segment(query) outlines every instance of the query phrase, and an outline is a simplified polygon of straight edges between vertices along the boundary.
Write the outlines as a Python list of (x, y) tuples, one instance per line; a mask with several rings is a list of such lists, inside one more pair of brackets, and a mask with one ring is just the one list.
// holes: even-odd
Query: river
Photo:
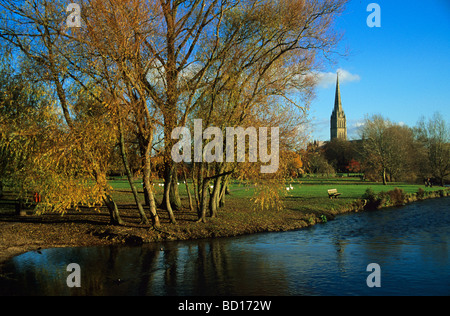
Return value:
[[(5, 264), (0, 281), (0, 295), (214, 295), (273, 296), (310, 295), (450, 295), (450, 197), (419, 202), (401, 207), (342, 215), (327, 223), (296, 231), (258, 234), (231, 238), (182, 242), (170, 242), (131, 247), (127, 246), (88, 247), (46, 249), (39, 252), (29, 252), (15, 257)], [(77, 263), (80, 268), (80, 287), (69, 288), (66, 282), (72, 271), (66, 271), (69, 263)], [(368, 287), (368, 278), (379, 281), (379, 287)], [(370, 263), (377, 263), (379, 270), (366, 270)]]

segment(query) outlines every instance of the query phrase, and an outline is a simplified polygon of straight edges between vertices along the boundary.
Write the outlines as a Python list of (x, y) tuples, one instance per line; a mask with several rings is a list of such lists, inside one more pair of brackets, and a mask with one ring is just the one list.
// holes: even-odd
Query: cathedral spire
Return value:
[(342, 111), (342, 107), (340, 91), (339, 80), (339, 75), (337, 74), (336, 90), (335, 97), (335, 103), (334, 110), (337, 112)]

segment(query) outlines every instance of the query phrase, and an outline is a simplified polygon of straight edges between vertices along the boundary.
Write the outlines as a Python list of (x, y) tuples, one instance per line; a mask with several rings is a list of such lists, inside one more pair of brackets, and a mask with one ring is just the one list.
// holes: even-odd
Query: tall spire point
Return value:
[(337, 73), (336, 89), (335, 100), (335, 111), (342, 111), (342, 107), (340, 91), (339, 78), (339, 73)]

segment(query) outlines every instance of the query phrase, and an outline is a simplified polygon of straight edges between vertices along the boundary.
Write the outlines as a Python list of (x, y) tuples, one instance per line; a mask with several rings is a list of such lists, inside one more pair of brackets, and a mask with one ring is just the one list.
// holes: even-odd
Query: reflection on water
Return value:
[[(184, 242), (174, 242), (132, 247), (121, 246), (48, 249), (41, 253), (31, 252), (16, 257), (4, 267), (0, 281), (0, 295), (24, 294), (31, 295), (450, 295), (450, 289), (450, 228), (450, 198), (444, 198), (417, 203), (400, 208), (340, 216), (325, 224), (298, 231), (262, 234), (232, 238)], [(81, 265), (81, 288), (67, 288), (66, 279), (70, 273), (66, 271), (67, 265), (72, 262)], [(373, 262), (381, 266), (381, 288), (367, 288), (366, 279), (370, 272), (366, 272), (367, 265)]]

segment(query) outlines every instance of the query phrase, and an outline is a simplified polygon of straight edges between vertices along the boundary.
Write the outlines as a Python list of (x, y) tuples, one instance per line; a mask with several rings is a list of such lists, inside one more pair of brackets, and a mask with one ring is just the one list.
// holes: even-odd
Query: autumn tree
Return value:
[[(276, 94), (288, 101), (287, 90), (301, 86), (303, 93), (310, 84), (303, 76), (308, 69), (316, 66), (315, 52), (327, 53), (335, 46), (336, 37), (332, 28), (333, 17), (341, 11), (345, 1), (281, 1), (194, 1), (188, 3), (184, 1), (115, 1), (107, 2), (93, 0), (84, 2), (83, 11), (87, 11), (85, 19), (86, 31), (75, 40), (87, 48), (100, 66), (105, 65), (102, 77), (107, 78), (111, 70), (114, 76), (112, 82), (126, 87), (126, 96), (121, 97), (122, 101), (131, 100), (140, 106), (141, 112), (135, 117), (145, 117), (148, 128), (142, 133), (147, 139), (156, 124), (162, 127), (164, 132), (164, 164), (165, 180), (163, 206), (167, 209), (171, 221), (175, 222), (171, 204), (176, 201), (176, 194), (169, 194), (175, 190), (176, 164), (172, 162), (171, 151), (174, 144), (171, 134), (176, 127), (184, 126), (206, 100), (219, 100), (218, 95), (239, 98), (233, 103), (223, 102), (229, 106), (236, 104), (257, 104), (259, 96)], [(246, 115), (246, 107), (237, 107), (237, 117)], [(237, 87), (235, 95), (228, 91)], [(99, 69), (95, 64), (91, 69)], [(151, 115), (146, 114), (152, 108)]]
[(48, 95), (35, 84), (30, 83), (26, 78), (24, 74), (17, 70), (12, 64), (12, 56), (5, 50), (1, 61), (0, 76), (0, 195), (2, 194), (4, 183), (11, 187), (22, 187), (19, 178), (23, 168), (32, 163), (29, 156), (31, 151), (29, 147), (31, 140), (27, 140), (27, 133), (23, 131), (36, 122), (45, 126), (46, 122), (49, 118), (45, 113), (50, 107), (51, 101)]
[(410, 127), (403, 124), (393, 124), (387, 131), (387, 136), (393, 144), (391, 153), (389, 159), (389, 174), (392, 181), (407, 181), (412, 182), (416, 180), (417, 174), (416, 160), (417, 144), (415, 143), (413, 130)]
[[(106, 181), (106, 166), (104, 161), (100, 161), (106, 155), (98, 155), (97, 149), (94, 145), (96, 141), (102, 142), (102, 138), (92, 139), (87, 138), (84, 142), (79, 141), (82, 137), (91, 136), (99, 136), (96, 132), (102, 133), (106, 130), (96, 124), (92, 133), (85, 133), (90, 127), (77, 125), (71, 112), (75, 100), (71, 99), (74, 83), (77, 91), (84, 90), (85, 94), (90, 92), (84, 84), (83, 76), (79, 71), (79, 64), (74, 63), (76, 47), (71, 47), (69, 42), (65, 41), (61, 31), (65, 27), (63, 23), (66, 19), (65, 10), (65, 3), (57, 1), (26, 1), (19, 3), (15, 1), (0, 1), (0, 6), (4, 12), (0, 29), (0, 36), (3, 45), (9, 46), (16, 56), (20, 56), (26, 59), (27, 67), (23, 69), (28, 76), (27, 80), (30, 80), (41, 83), (42, 87), (51, 88), (55, 96), (63, 118), (54, 129), (47, 128), (47, 132), (55, 132), (52, 136), (70, 138), (75, 141), (71, 145), (77, 144), (79, 148), (71, 147), (70, 152), (74, 154), (84, 152), (83, 160), (78, 161), (90, 163), (81, 165), (92, 169), (83, 171), (94, 179), (97, 185), (96, 192), (103, 194), (103, 201), (107, 206), (111, 216), (111, 222), (115, 224), (122, 224), (117, 206), (110, 194), (110, 190)], [(54, 184), (53, 193), (62, 195), (54, 200), (57, 204), (64, 199), (63, 195), (68, 191), (62, 188), (69, 188), (70, 176), (65, 183), (63, 175)], [(56, 147), (52, 152), (55, 156), (49, 155), (45, 157), (59, 160), (58, 155), (65, 154), (64, 159), (71, 157)], [(73, 194), (67, 200), (66, 206), (76, 204), (77, 195)], [(80, 193), (79, 200), (86, 200), (85, 195)], [(103, 141), (103, 145), (109, 144), (109, 141)], [(52, 144), (70, 145), (57, 142)], [(51, 159), (46, 162), (52, 164)], [(80, 174), (79, 170), (73, 174)], [(108, 135), (102, 134), (108, 139)], [(57, 185), (61, 186), (59, 191)], [(52, 139), (49, 134), (48, 139)], [(47, 143), (50, 147), (52, 143)], [(48, 194), (49, 199), (52, 194)], [(48, 203), (53, 203), (48, 199)]]
[[(56, 104), (51, 97), (51, 90), (42, 88), (38, 83), (32, 84), (23, 77), (20, 67), (13, 77), (11, 89), (7, 89), (1, 104), (0, 126), (1, 134), (0, 147), (2, 152), (8, 151), (8, 170), (1, 175), (7, 178), (8, 184), (17, 194), (17, 199), (24, 201), (29, 201), (33, 192), (39, 193), (42, 197), (42, 201), (36, 206), (36, 212), (53, 211), (63, 213), (72, 208), (77, 208), (81, 205), (98, 206), (107, 189), (105, 183), (89, 181), (94, 177), (92, 170), (107, 170), (111, 130), (105, 125), (97, 123), (90, 124), (88, 130), (79, 122), (75, 120), (72, 128), (68, 129), (59, 115)], [(91, 148), (90, 154), (95, 155), (98, 159), (93, 166), (93, 159), (86, 159), (86, 153), (82, 148)], [(105, 163), (98, 164), (99, 159)]]
[[(146, 219), (137, 196), (132, 177), (128, 156), (122, 145), (122, 141), (131, 135), (137, 141), (140, 158), (140, 170), (143, 177), (144, 197), (149, 209), (153, 226), (158, 227), (159, 222), (151, 179), (151, 158), (154, 134), (157, 125), (163, 126), (162, 116), (151, 98), (148, 89), (148, 80), (152, 79), (149, 73), (155, 69), (155, 57), (145, 47), (145, 41), (150, 41), (155, 31), (152, 7), (147, 1), (114, 1), (107, 3), (103, 1), (88, 1), (86, 5), (85, 27), (70, 39), (84, 48), (83, 54), (84, 58), (90, 65), (88, 74), (102, 87), (109, 113), (114, 113), (119, 131), (119, 140), (122, 158), (129, 183), (143, 222), (146, 223)], [(104, 33), (110, 34), (105, 38)], [(168, 213), (171, 218), (174, 214)], [(128, 125), (127, 129), (121, 128)]]
[(361, 170), (361, 166), (360, 162), (354, 159), (351, 159), (349, 163), (346, 168), (347, 168), (348, 172), (357, 173), (359, 173)]
[(444, 119), (440, 113), (436, 113), (427, 121), (423, 116), (419, 121), (416, 128), (416, 136), (419, 142), (424, 146), (427, 159), (422, 166), (425, 175), (428, 173), (439, 181), (440, 185), (444, 186), (446, 177), (450, 175), (450, 128), (448, 124)]
[[(327, 53), (337, 41), (331, 27), (332, 18), (341, 11), (343, 2), (309, 2), (283, 1), (279, 2), (267, 1), (251, 1), (240, 3), (224, 12), (216, 31), (202, 37), (204, 45), (200, 46), (194, 59), (199, 69), (205, 69), (203, 84), (186, 107), (192, 110), (192, 117), (202, 118), (204, 127), (215, 127), (223, 131), (228, 127), (249, 127), (280, 126), (280, 143), (291, 147), (299, 137), (296, 129), (301, 123), (307, 110), (307, 100), (314, 82), (306, 75), (317, 65), (316, 52)], [(200, 174), (209, 169), (215, 176), (210, 201), (211, 215), (215, 215), (217, 197), (221, 196), (223, 179), (227, 177), (224, 173), (237, 170), (238, 165), (225, 162), (220, 162), (212, 167), (203, 163), (195, 164)], [(239, 168), (239, 173), (249, 175), (251, 170), (257, 170), (261, 166), (256, 163), (250, 167), (244, 163), (245, 168)], [(293, 90), (306, 97), (300, 102), (296, 101), (292, 96)], [(207, 188), (200, 175), (198, 186), (201, 192), (201, 183)], [(254, 178), (258, 179), (263, 178), (260, 172), (256, 172)], [(209, 176), (205, 179), (214, 179)]]
[(306, 172), (316, 174), (333, 174), (336, 172), (332, 165), (328, 161), (325, 156), (324, 149), (323, 145), (319, 145), (321, 143), (313, 142), (307, 144), (306, 149), (301, 149), (301, 155), (304, 167)]
[(328, 161), (334, 168), (338, 172), (347, 172), (347, 167), (352, 159), (357, 159), (358, 154), (354, 144), (350, 141), (337, 138), (333, 139), (324, 145), (324, 153), (325, 157)]
[[(371, 171), (377, 173), (382, 180), (384, 185), (389, 181), (400, 180), (408, 178), (408, 174), (413, 168), (414, 150), (414, 140), (412, 131), (409, 127), (396, 124), (378, 115), (375, 115), (371, 117), (367, 117), (360, 131), (362, 142), (363, 150), (362, 154), (363, 158), (363, 168), (367, 173)], [(413, 174), (409, 178), (414, 178)]]
[(290, 152), (288, 153), (290, 157), (287, 167), (288, 173), (285, 177), (296, 177), (300, 174), (303, 173), (303, 162), (301, 158), (301, 155), (297, 152)]

